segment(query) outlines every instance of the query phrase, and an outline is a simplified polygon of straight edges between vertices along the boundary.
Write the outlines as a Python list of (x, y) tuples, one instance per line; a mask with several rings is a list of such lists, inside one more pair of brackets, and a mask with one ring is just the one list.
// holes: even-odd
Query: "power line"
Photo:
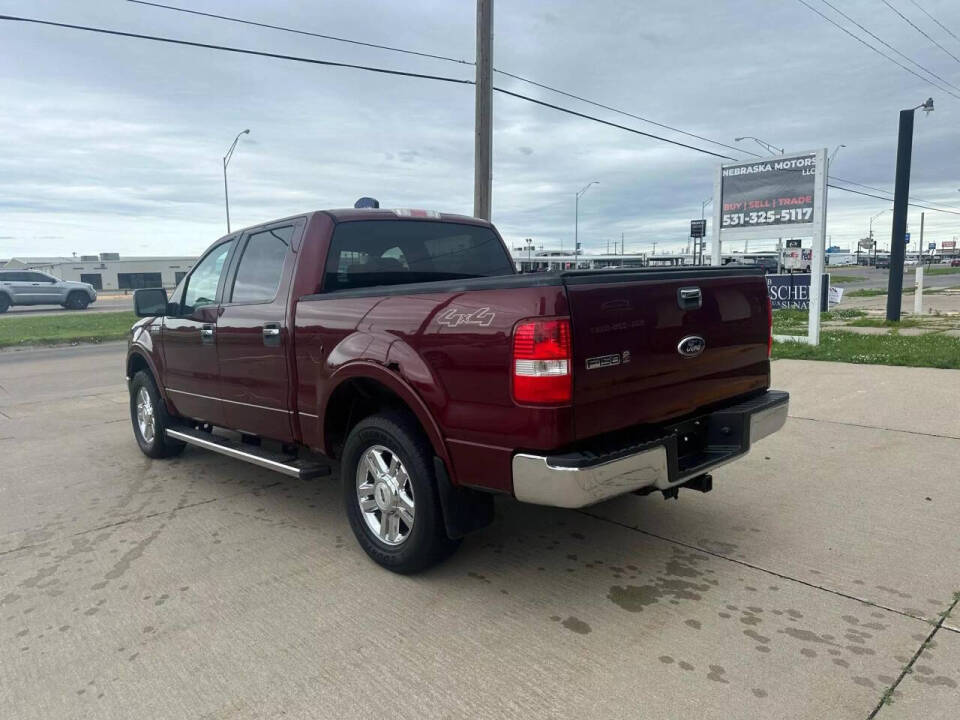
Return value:
[(924, 13), (929, 18), (946, 32), (959, 42), (960, 42), (960, 38), (938, 20), (914, 0), (910, 0), (910, 2)]
[[(231, 16), (210, 13), (144, 0), (127, 0), (133, 3), (168, 10), (206, 17), (247, 25), (325, 39), (406, 54), (474, 66), (473, 62), (441, 55), (427, 53), (395, 47), (360, 41), (354, 39), (317, 33), (287, 26), (264, 23)], [(616, 113), (628, 117), (683, 135), (755, 157), (763, 157), (759, 154), (739, 147), (733, 146), (625, 111), (514, 73), (494, 68), (495, 73)]]
[(225, 46), (178, 39), (85, 26), (16, 16), (0, 15), (0, 20), (20, 22), (84, 31), (115, 36), (149, 40), (157, 42), (230, 52), (334, 67), (354, 69), (384, 74), (432, 80), (458, 84), (473, 85), (473, 81), (443, 76), (395, 70), (372, 66), (338, 62)]
[(128, 0), (128, 2), (205, 17), (250, 25), (264, 28), (277, 30), (344, 43), (385, 50), (405, 54), (473, 66), (474, 62), (442, 55), (428, 53), (347, 38), (249, 20), (243, 20), (228, 16), (205, 12), (143, 0)]
[(891, 10), (907, 23), (958, 63), (960, 63), (960, 58), (953, 54), (925, 31), (909, 19), (887, 0), (882, 0)]
[[(835, 176), (830, 176), (829, 179), (853, 185), (867, 189), (891, 195), (894, 195), (893, 191), (864, 184)], [(932, 201), (925, 200), (921, 198), (910, 196), (911, 200), (928, 204), (932, 204)], [(960, 210), (960, 209), (947, 203), (941, 203), (938, 204), (946, 205), (948, 207)]]
[(857, 41), (881, 56), (892, 62), (916, 77), (959, 100), (960, 96), (950, 90), (939, 85), (928, 78), (921, 75), (909, 67), (883, 52), (860, 37), (838, 23), (804, 0), (796, 0), (801, 4)]
[[(855, 194), (882, 200), (886, 202), (893, 202), (892, 198), (887, 198), (880, 196), (829, 183), (828, 187)], [(910, 206), (924, 209), (934, 211), (957, 215), (960, 215), (960, 211), (956, 211), (932, 207), (916, 203), (908, 203)]]
[(853, 18), (845, 13), (827, 0), (820, 0), (826, 5), (855, 25), (876, 40), (894, 52), (898, 55), (940, 81), (960, 92), (960, 88), (944, 78), (906, 55), (869, 30)]
[(559, 94), (625, 116), (690, 137), (714, 144), (728, 149), (758, 158), (764, 156), (742, 148), (733, 146), (671, 126), (651, 120), (635, 114), (559, 89), (510, 72), (499, 70), (495, 68), (494, 72)]
[(640, 135), (665, 141), (678, 146), (690, 149), (719, 158), (737, 161), (737, 159), (680, 142), (671, 140), (589, 115), (527, 96), (494, 86), (494, 90), (503, 94), (525, 100), (529, 102), (579, 117), (592, 120), (599, 123)]
[[(170, 44), (201, 48), (326, 66), (353, 69), (392, 75), (432, 80), (465, 85), (475, 85), (474, 81), (443, 76), (395, 70), (380, 67), (337, 62), (247, 49), (230, 46), (210, 44), (172, 38), (135, 33), (14, 16), (0, 15), (0, 20), (21, 22), (137, 39), (141, 39)], [(495, 91), (562, 112), (630, 132), (639, 135), (723, 159), (737, 160), (734, 158), (656, 135), (631, 128), (500, 88), (494, 87)]]

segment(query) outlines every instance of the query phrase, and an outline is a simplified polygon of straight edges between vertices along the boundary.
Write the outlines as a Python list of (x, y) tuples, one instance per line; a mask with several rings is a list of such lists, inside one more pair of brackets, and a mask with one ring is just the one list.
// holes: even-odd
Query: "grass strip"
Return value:
[(898, 335), (895, 329), (892, 334), (878, 335), (865, 335), (842, 331), (828, 331), (821, 333), (820, 345), (814, 346), (794, 341), (774, 342), (772, 352), (773, 359), (796, 359), (900, 366), (960, 369), (960, 339), (937, 333), (914, 336)]
[(0, 317), (0, 347), (7, 347), (24, 345), (87, 342), (101, 342), (127, 338), (132, 324), (138, 319), (133, 312), (127, 311), (113, 313), (76, 311), (72, 313), (38, 316), (27, 313), (18, 313)]

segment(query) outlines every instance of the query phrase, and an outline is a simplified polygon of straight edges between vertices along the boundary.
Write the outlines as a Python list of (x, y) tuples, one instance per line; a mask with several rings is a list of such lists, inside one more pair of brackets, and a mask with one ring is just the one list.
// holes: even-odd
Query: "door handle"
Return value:
[(279, 346), (280, 342), (281, 330), (280, 323), (274, 322), (264, 323), (262, 331), (264, 345), (269, 346)]
[(205, 324), (201, 326), (200, 333), (202, 342), (205, 343), (213, 343), (215, 338), (215, 326), (211, 324)]

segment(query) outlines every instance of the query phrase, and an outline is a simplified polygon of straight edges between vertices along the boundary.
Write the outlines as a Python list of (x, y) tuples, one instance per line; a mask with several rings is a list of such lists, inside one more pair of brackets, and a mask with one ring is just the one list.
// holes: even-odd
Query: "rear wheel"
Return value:
[(137, 372), (130, 384), (130, 410), (134, 434), (141, 451), (150, 458), (160, 458), (174, 456), (181, 453), (185, 445), (181, 442), (166, 437), (166, 430), (171, 424), (170, 417), (160, 396), (152, 376), (147, 372), (142, 370)]
[(85, 292), (76, 291), (69, 294), (66, 305), (69, 309), (80, 310), (86, 309), (90, 302), (89, 296)]
[(7, 295), (4, 294), (0, 294), (0, 313), (5, 313), (10, 306), (10, 301)]
[(385, 413), (366, 418), (353, 429), (347, 438), (341, 462), (341, 480), (346, 512), (352, 529), (363, 550), (378, 564), (397, 573), (413, 573), (424, 569), (448, 557), (460, 543), (446, 536), (432, 465), (433, 452), (416, 422), (402, 413)]

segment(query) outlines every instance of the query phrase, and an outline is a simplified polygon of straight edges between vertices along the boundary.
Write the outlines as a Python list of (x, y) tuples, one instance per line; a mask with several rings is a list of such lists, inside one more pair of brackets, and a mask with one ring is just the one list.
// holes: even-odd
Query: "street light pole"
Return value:
[(744, 140), (752, 140), (772, 154), (776, 154), (785, 155), (785, 149), (773, 145), (765, 141), (754, 136), (743, 136), (735, 138), (735, 142), (740, 142)]
[(933, 110), (933, 99), (929, 98), (925, 103), (899, 112), (899, 131), (891, 242), (886, 319), (891, 322), (899, 322), (901, 315), (902, 291), (905, 252), (905, 238), (907, 219), (909, 186), (912, 155), (912, 142), (915, 110), (922, 108), (928, 113)]
[(576, 257), (579, 253), (578, 230), (579, 199), (592, 185), (600, 183), (597, 181), (592, 181), (575, 194), (575, 241), (574, 254)]
[[(868, 236), (871, 241), (873, 240), (873, 236), (872, 225), (873, 221), (878, 217), (889, 210), (889, 208), (881, 211), (875, 214), (869, 219), (868, 230)], [(860, 247), (858, 242), (858, 266), (859, 264), (859, 257)], [(876, 249), (873, 256), (876, 257)], [(869, 252), (868, 254), (868, 262), (869, 260)], [(874, 244), (874, 250), (875, 248), (875, 242)]]
[(224, 179), (225, 199), (227, 230), (228, 235), (231, 232), (230, 225), (229, 204), (227, 178), (227, 167), (236, 147), (241, 135), (250, 133), (250, 129), (246, 129), (237, 135), (223, 159), (223, 169)]
[[(695, 264), (702, 265), (704, 244), (705, 240), (705, 234), (703, 236), (697, 239), (699, 250), (699, 254), (697, 253), (695, 247)], [(712, 196), (701, 202), (701, 220), (705, 220), (705, 207), (713, 202), (713, 198)]]
[(834, 150), (831, 154), (828, 160), (827, 165), (828, 174), (833, 162), (838, 154), (841, 148), (845, 148), (847, 146), (844, 144), (839, 144)]

